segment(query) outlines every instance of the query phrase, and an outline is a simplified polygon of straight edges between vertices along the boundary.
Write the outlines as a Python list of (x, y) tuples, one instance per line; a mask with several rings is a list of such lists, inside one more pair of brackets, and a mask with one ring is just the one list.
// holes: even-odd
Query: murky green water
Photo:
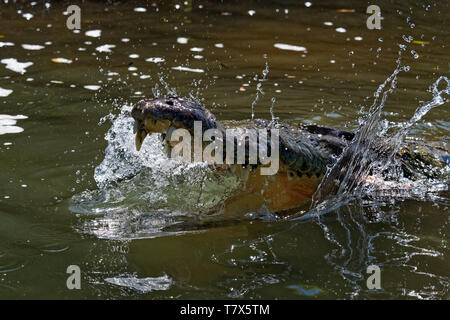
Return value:
[[(310, 8), (298, 1), (245, 2), (174, 1), (142, 7), (141, 1), (110, 4), (100, 2), (80, 3), (82, 18), (81, 33), (67, 30), (65, 10), (73, 2), (0, 4), (0, 115), (25, 116), (10, 120), (0, 118), (0, 206), (0, 298), (202, 298), (265, 298), (269, 299), (352, 298), (449, 298), (450, 273), (448, 193), (418, 199), (373, 201), (355, 200), (323, 215), (319, 224), (314, 220), (286, 220), (248, 219), (226, 221), (210, 227), (161, 229), (167, 222), (192, 221), (191, 199), (197, 191), (194, 171), (169, 171), (155, 146), (146, 147), (157, 154), (138, 156), (127, 149), (134, 141), (124, 117), (109, 119), (143, 97), (150, 97), (158, 91), (166, 95), (164, 83), (182, 97), (191, 95), (203, 101), (221, 119), (250, 119), (258, 82), (264, 92), (255, 106), (255, 117), (269, 118), (273, 98), (273, 113), (282, 120), (357, 129), (359, 120), (371, 105), (374, 91), (395, 69), (400, 44), (407, 46), (402, 53), (402, 63), (412, 68), (400, 74), (396, 91), (388, 98), (383, 115), (392, 122), (409, 120), (416, 108), (433, 96), (427, 89), (440, 76), (449, 76), (449, 2), (378, 2), (384, 18), (381, 30), (367, 30), (365, 4), (352, 4), (342, 1), (312, 1)], [(448, 103), (432, 110), (409, 133), (410, 138), (448, 142), (450, 124)], [(82, 275), (82, 290), (67, 290), (67, 266), (79, 265)], [(366, 267), (372, 264), (381, 266), (381, 290), (368, 290)], [(98, 189), (100, 179), (113, 179), (131, 173), (137, 176), (129, 182)], [(267, 63), (269, 71), (266, 81), (259, 82)], [(113, 122), (116, 128), (104, 139)], [(146, 161), (145, 171), (137, 164)]]

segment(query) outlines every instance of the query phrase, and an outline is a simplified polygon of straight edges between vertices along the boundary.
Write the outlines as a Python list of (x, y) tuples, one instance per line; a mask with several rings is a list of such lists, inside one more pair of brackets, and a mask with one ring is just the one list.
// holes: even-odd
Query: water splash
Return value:
[(251, 106), (251, 112), (252, 120), (254, 120), (255, 110), (255, 106), (259, 100), (260, 99), (260, 95), (264, 95), (264, 93), (262, 89), (262, 82), (266, 81), (268, 73), (269, 73), (269, 67), (267, 59), (267, 55), (264, 55), (265, 60), (266, 58), (265, 64), (265, 68), (262, 72), (262, 77), (259, 81), (257, 74), (254, 79), (258, 81), (256, 88), (256, 94)]
[(272, 122), (279, 120), (279, 118), (277, 117), (275, 117), (274, 111), (274, 107), (276, 100), (276, 98), (274, 97), (272, 97), (271, 102), (270, 112), (271, 116)]
[[(368, 117), (362, 123), (354, 139), (343, 152), (334, 165), (327, 172), (313, 198), (313, 206), (320, 210), (332, 202), (340, 201), (342, 197), (347, 197), (357, 194), (363, 194), (362, 188), (369, 173), (381, 175), (388, 167), (397, 165), (394, 156), (400, 149), (403, 144), (403, 140), (408, 130), (424, 116), (428, 111), (449, 101), (443, 94), (449, 94), (450, 82), (445, 76), (441, 76), (431, 87), (433, 99), (417, 109), (412, 118), (407, 122), (399, 125), (396, 133), (389, 133), (395, 129), (380, 118), (388, 96), (394, 91), (399, 73), (405, 71), (409, 71), (409, 66), (401, 66), (401, 52), (400, 50), (396, 69), (377, 90), (374, 94), (374, 102), (370, 109)], [(446, 88), (438, 90), (439, 83), (446, 81)]]
[[(166, 96), (178, 96), (178, 95), (175, 88), (171, 88), (167, 82), (164, 78), (164, 73), (160, 72), (159, 74), (158, 72), (158, 79), (159, 81), (166, 91)], [(164, 96), (159, 89), (159, 87), (158, 83), (155, 83), (155, 85), (153, 89), (152, 90), (153, 95), (155, 98), (159, 98), (163, 96)]]
[(208, 218), (202, 215), (208, 213), (232, 193), (240, 185), (240, 181), (233, 175), (228, 173), (218, 175), (205, 163), (187, 163), (167, 158), (162, 146), (159, 134), (150, 135), (145, 141), (140, 152), (136, 151), (134, 142), (133, 123), (130, 117), (131, 106), (124, 106), (117, 117), (111, 115), (106, 118), (112, 120), (112, 125), (105, 137), (108, 142), (103, 161), (95, 168), (94, 176), (98, 189), (85, 191), (72, 197), (70, 208), (73, 212), (96, 216), (91, 220), (87, 220), (80, 232), (95, 234), (101, 238), (118, 239), (152, 237), (176, 233), (183, 228), (165, 232), (168, 228), (184, 223), (191, 224)]

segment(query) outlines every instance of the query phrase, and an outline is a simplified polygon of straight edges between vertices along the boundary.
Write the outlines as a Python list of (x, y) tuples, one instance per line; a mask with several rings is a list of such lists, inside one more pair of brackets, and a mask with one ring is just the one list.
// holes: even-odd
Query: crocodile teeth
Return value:
[(163, 149), (164, 147), (164, 151), (168, 158), (172, 157), (171, 156), (172, 149), (170, 145), (166, 143), (165, 145), (164, 143)]
[(147, 131), (145, 129), (141, 128), (137, 131), (135, 138), (136, 150), (138, 151), (141, 149), (142, 145), (142, 144), (144, 140), (147, 135)]

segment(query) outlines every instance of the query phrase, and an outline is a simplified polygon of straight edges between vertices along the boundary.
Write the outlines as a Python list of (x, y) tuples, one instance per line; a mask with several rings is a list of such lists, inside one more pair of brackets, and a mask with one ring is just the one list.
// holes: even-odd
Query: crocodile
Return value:
[[(177, 142), (172, 141), (171, 137), (175, 129), (183, 129), (194, 135), (196, 123), (201, 125), (201, 133), (211, 129), (220, 132), (223, 138), (218, 143), (222, 144), (220, 159), (224, 160), (238, 149), (237, 144), (244, 142), (244, 160), (240, 165), (223, 163), (213, 166), (216, 171), (230, 170), (244, 180), (244, 188), (236, 195), (229, 198), (223, 206), (233, 210), (250, 211), (265, 205), (271, 212), (279, 214), (293, 213), (310, 201), (328, 170), (332, 166), (351, 143), (357, 132), (316, 125), (294, 124), (282, 123), (261, 119), (238, 121), (218, 121), (213, 113), (201, 104), (179, 97), (169, 96), (164, 98), (144, 99), (137, 102), (131, 110), (131, 115), (134, 120), (135, 138), (136, 149), (139, 151), (147, 135), (156, 133), (161, 135), (161, 140), (169, 157)], [(448, 179), (447, 171), (449, 159), (448, 151), (442, 147), (431, 146), (415, 142), (405, 142), (394, 156), (400, 160), (404, 176), (411, 178), (440, 175), (440, 179)], [(248, 139), (248, 133), (252, 130), (267, 130), (276, 128), (278, 131), (278, 142), (275, 146), (268, 137), (258, 147), (264, 146), (271, 155), (278, 147), (279, 167), (275, 175), (268, 176), (262, 175), (258, 168), (266, 166), (258, 159), (256, 163), (250, 161), (250, 150), (255, 142)], [(201, 141), (201, 147), (205, 149), (205, 142)], [(245, 138), (241, 141), (235, 138), (240, 136)], [(261, 142), (261, 138), (258, 134), (256, 141)], [(437, 170), (427, 170), (432, 167)]]

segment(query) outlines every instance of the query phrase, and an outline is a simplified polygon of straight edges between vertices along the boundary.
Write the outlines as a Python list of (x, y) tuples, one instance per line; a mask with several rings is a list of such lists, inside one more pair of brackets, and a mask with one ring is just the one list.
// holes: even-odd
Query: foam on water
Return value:
[(27, 119), (28, 117), (23, 115), (19, 115), (13, 116), (12, 115), (0, 114), (0, 135), (7, 134), (16, 133), (20, 133), (24, 131), (23, 127), (16, 126), (17, 120)]
[(17, 59), (13, 58), (6, 58), (1, 60), (0, 61), (0, 62), (6, 65), (6, 68), (18, 73), (24, 74), (29, 66), (33, 65), (33, 62), (19, 62)]

